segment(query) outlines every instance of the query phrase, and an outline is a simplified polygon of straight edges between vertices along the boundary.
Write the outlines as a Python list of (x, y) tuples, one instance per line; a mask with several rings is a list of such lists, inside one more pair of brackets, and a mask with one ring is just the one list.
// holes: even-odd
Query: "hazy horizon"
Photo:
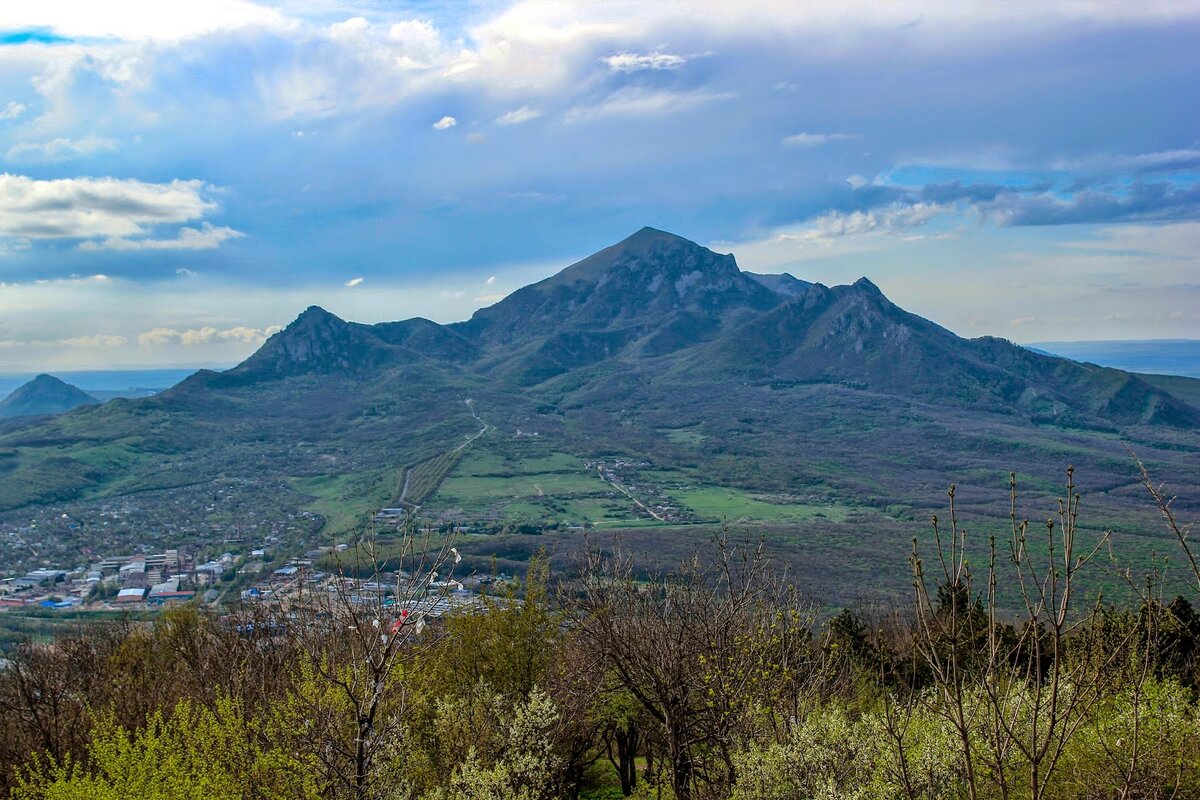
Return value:
[[(1200, 378), (1200, 339), (1143, 339), (1139, 340), (1092, 340), (1017, 342), (1023, 346), (1045, 351), (1055, 355), (1135, 372), (1177, 375)], [(66, 367), (49, 369), (32, 367), (0, 368), (0, 399), (38, 374), (47, 373), (85, 389), (117, 390), (137, 387), (146, 388), (165, 388), (171, 384), (137, 382), (136, 377), (177, 372), (190, 374), (203, 369), (220, 371), (232, 368), (257, 348), (249, 347), (241, 358), (224, 362), (169, 363), (146, 365), (117, 364), (87, 368)], [(121, 376), (128, 376), (131, 382), (124, 382)]]

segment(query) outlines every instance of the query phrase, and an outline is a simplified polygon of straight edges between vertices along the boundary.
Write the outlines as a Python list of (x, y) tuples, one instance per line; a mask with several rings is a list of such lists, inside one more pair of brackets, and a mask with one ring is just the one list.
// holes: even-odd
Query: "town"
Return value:
[[(38, 609), (103, 611), (128, 610), (146, 611), (187, 603), (224, 607), (242, 604), (265, 603), (286, 607), (322, 593), (335, 593), (356, 602), (387, 603), (390, 597), (414, 590), (406, 573), (373, 568), (367, 575), (356, 569), (343, 569), (341, 557), (350, 548), (346, 543), (309, 550), (299, 557), (282, 560), (276, 559), (278, 540), (271, 536), (260, 546), (226, 551), (210, 559), (200, 559), (192, 549), (172, 548), (150, 553), (102, 556), (72, 568), (38, 568), (18, 577), (0, 578), (0, 610)], [(437, 597), (432, 615), (477, 603), (480, 590), (493, 583), (505, 584), (511, 577), (505, 574), (494, 576), (469, 575), (422, 582), (420, 593)]]

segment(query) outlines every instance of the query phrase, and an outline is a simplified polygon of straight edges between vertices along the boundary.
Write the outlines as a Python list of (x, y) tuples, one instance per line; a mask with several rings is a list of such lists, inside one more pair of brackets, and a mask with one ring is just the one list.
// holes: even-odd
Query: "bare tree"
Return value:
[(1163, 518), (1168, 528), (1179, 544), (1197, 587), (1200, 591), (1200, 564), (1189, 543), (1189, 537), (1192, 525), (1179, 522), (1172, 507), (1176, 498), (1167, 494), (1165, 483), (1155, 482), (1144, 464), (1137, 456), (1132, 449), (1127, 446), (1126, 451), (1134, 461), (1138, 469), (1141, 484), (1145, 487)]
[(728, 786), (734, 779), (732, 749), (756, 719), (749, 709), (787, 707), (784, 697), (795, 692), (814, 660), (810, 631), (813, 616), (781, 573), (773, 570), (762, 547), (730, 546), (726, 536), (720, 536), (711, 561), (703, 564), (698, 555), (670, 572), (638, 577), (628, 554), (606, 555), (597, 549), (589, 552), (576, 579), (562, 596), (574, 632), (630, 694), (653, 723), (652, 739), (660, 742), (668, 780), (678, 800), (690, 800), (701, 786)]
[(415, 644), (432, 621), (449, 610), (448, 596), (456, 584), (451, 573), (460, 558), (451, 539), (405, 525), (386, 558), (373, 535), (365, 537), (352, 549), (350, 560), (338, 560), (335, 576), (326, 584), (276, 603), (276, 625), (287, 625), (287, 634), (295, 639), (300, 657), (297, 697), (300, 703), (301, 725), (291, 734), (316, 761), (326, 796), (362, 799), (382, 796), (380, 776), (387, 754), (396, 751), (404, 719), (404, 684), (397, 676), (403, 664), (416, 654)]
[[(1044, 797), (1067, 744), (1087, 719), (1091, 710), (1117, 682), (1116, 667), (1126, 655), (1132, 631), (1115, 642), (1105, 640), (1099, 623), (1100, 596), (1091, 603), (1081, 603), (1083, 573), (1110, 538), (1105, 534), (1089, 547), (1079, 541), (1078, 519), (1081, 497), (1076, 491), (1073, 468), (1067, 467), (1066, 496), (1059, 501), (1057, 515), (1046, 522), (1042, 545), (1032, 544), (1029, 521), (1018, 520), (1016, 473), (1010, 475), (1010, 534), (1006, 559), (1000, 560), (995, 536), (989, 538), (986, 591), (976, 595), (967, 555), (967, 535), (957, 517), (954, 486), (950, 490), (950, 526), (948, 542), (934, 517), (937, 597), (931, 594), (929, 578), (914, 539), (913, 565), (920, 652), (932, 672), (938, 699), (935, 707), (953, 726), (961, 748), (968, 791), (972, 798), (979, 797), (984, 783), (978, 768), (981, 764), (1003, 798), (1017, 791), (1035, 800)], [(1003, 576), (1015, 587), (1015, 597), (1001, 599), (998, 584)], [(1006, 601), (1018, 609), (1011, 623), (1003, 618)]]

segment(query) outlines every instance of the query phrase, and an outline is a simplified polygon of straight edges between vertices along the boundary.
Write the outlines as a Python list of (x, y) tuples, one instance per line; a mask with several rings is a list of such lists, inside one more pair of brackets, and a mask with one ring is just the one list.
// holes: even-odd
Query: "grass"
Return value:
[(849, 508), (837, 505), (807, 504), (777, 501), (765, 495), (758, 495), (728, 487), (714, 486), (703, 486), (698, 488), (673, 492), (672, 496), (695, 512), (698, 517), (705, 520), (729, 519), (735, 521), (792, 522), (825, 519), (832, 522), (845, 522)]
[(398, 487), (403, 479), (403, 471), (398, 469), (382, 469), (339, 475), (325, 475), (290, 479), (291, 486), (301, 493), (312, 497), (313, 501), (305, 505), (304, 509), (322, 516), (325, 522), (322, 532), (326, 534), (339, 534), (349, 531), (366, 523), (374, 511), (387, 505), (398, 493)]
[(675, 429), (665, 433), (666, 438), (671, 442), (676, 444), (691, 445), (699, 445), (708, 437), (695, 429)]
[(456, 467), (462, 456), (462, 450), (451, 450), (444, 454), (424, 461), (414, 466), (408, 480), (408, 491), (404, 498), (407, 503), (421, 504), (437, 491), (439, 487), (449, 473)]
[(582, 472), (582, 466), (578, 474), (565, 473), (530, 472), (510, 477), (498, 477), (473, 475), (453, 476), (444, 481), (438, 493), (439, 497), (461, 500), (491, 500), (552, 495), (558, 497), (592, 494), (604, 490), (604, 484), (593, 474)]

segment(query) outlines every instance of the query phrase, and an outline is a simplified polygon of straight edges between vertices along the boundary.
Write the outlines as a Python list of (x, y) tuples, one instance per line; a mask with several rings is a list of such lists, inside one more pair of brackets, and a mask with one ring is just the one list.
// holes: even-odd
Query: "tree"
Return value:
[(727, 786), (735, 781), (733, 753), (736, 736), (755, 727), (776, 708), (787, 708), (814, 661), (809, 630), (812, 616), (783, 576), (772, 568), (762, 547), (732, 547), (720, 536), (711, 561), (703, 565), (698, 555), (669, 572), (637, 578), (630, 557), (619, 552), (609, 557), (596, 549), (588, 553), (575, 581), (567, 585), (563, 597), (572, 630), (652, 720), (668, 773), (668, 781), (677, 800), (690, 800), (700, 784)]
[[(1074, 469), (1068, 466), (1065, 497), (1059, 501), (1057, 517), (1047, 520), (1042, 546), (1031, 541), (1029, 521), (1018, 521), (1016, 473), (1010, 474), (1010, 537), (1006, 562), (1002, 569), (995, 537), (990, 537), (986, 590), (976, 596), (967, 555), (967, 534), (957, 518), (954, 486), (950, 487), (950, 527), (947, 541), (936, 517), (933, 521), (936, 566), (930, 579), (914, 538), (911, 562), (914, 573), (917, 650), (931, 671), (934, 691), (927, 696), (956, 732), (970, 798), (980, 797), (986, 783), (992, 783), (1004, 798), (1019, 790), (1033, 800), (1045, 797), (1068, 743), (1119, 678), (1116, 668), (1127, 656), (1132, 630), (1114, 641), (1106, 640), (1099, 625), (1100, 601), (1080, 607), (1080, 584), (1084, 572), (1109, 537), (1103, 536), (1089, 548), (1079, 541), (1078, 518), (1081, 498), (1074, 482)], [(1007, 600), (1018, 609), (1015, 625), (1003, 620), (999, 584), (1002, 571), (1008, 571), (1015, 594)], [(930, 594), (930, 581), (936, 582), (936, 593)]]
[(48, 757), (34, 761), (20, 779), (12, 795), (17, 800), (119, 800), (134, 797), (150, 800), (241, 800), (245, 798), (317, 798), (313, 785), (304, 779), (292, 780), (294, 774), (276, 768), (236, 701), (222, 697), (213, 710), (181, 700), (166, 717), (161, 709), (153, 713), (142, 728), (131, 731), (120, 726), (111, 714), (100, 715), (90, 734), (86, 760)]
[[(294, 692), (276, 717), (275, 729), (306, 757), (308, 763), (321, 775), (321, 791), (325, 796), (363, 799), (381, 796), (390, 757), (395, 755), (404, 727), (407, 695), (402, 668), (421, 652), (416, 645), (429, 623), (449, 610), (447, 598), (453, 583), (451, 572), (460, 558), (451, 540), (405, 527), (392, 559), (384, 559), (373, 536), (364, 537), (353, 551), (352, 562), (337, 564), (337, 578), (324, 590), (314, 589), (294, 600), (281, 601), (271, 625), (279, 626), (296, 644), (298, 655)], [(398, 567), (394, 574), (384, 569), (388, 564)]]

